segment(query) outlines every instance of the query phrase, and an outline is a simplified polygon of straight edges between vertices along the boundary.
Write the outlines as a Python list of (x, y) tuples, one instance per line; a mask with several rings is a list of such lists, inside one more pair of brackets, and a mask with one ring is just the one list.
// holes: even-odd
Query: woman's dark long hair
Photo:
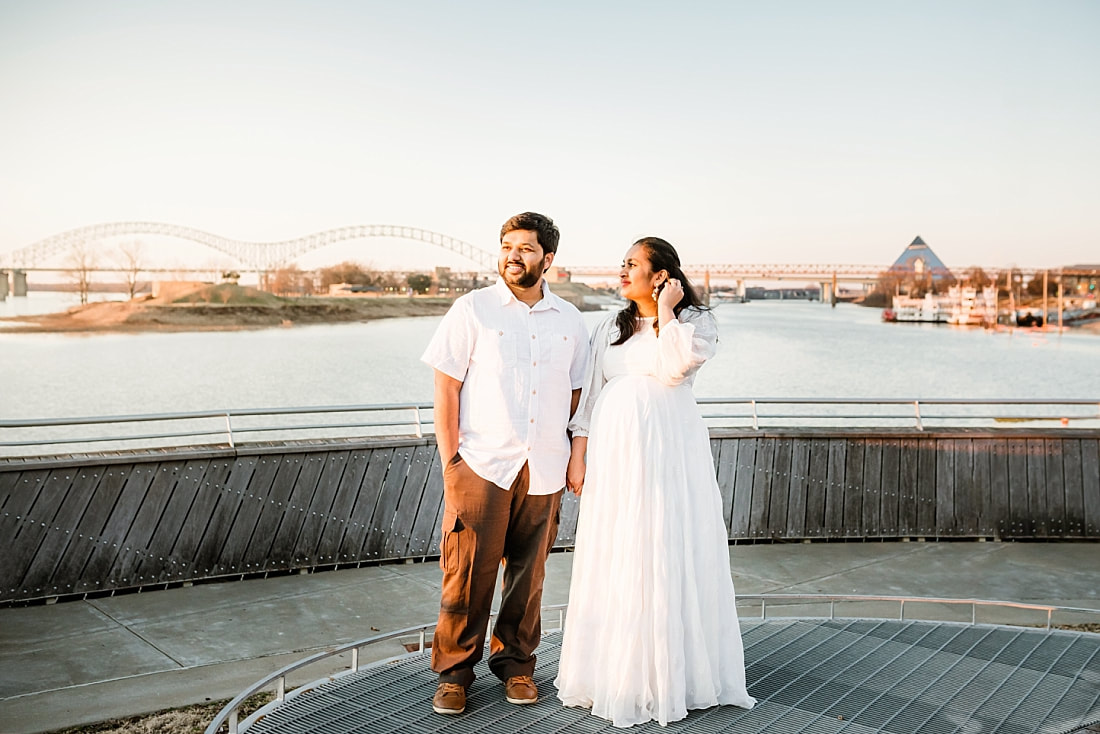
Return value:
[[(653, 237), (645, 237), (635, 242), (632, 246), (641, 246), (646, 252), (653, 272), (668, 271), (668, 277), (678, 279), (683, 286), (684, 294), (679, 303), (675, 305), (673, 310), (677, 317), (683, 309), (690, 307), (700, 310), (708, 310), (682, 270), (679, 257), (674, 247), (664, 239)], [(618, 335), (611, 345), (621, 345), (634, 335), (636, 328), (636, 319), (639, 315), (637, 305), (632, 301), (616, 315), (616, 324)], [(657, 321), (655, 317), (653, 326), (657, 329)]]

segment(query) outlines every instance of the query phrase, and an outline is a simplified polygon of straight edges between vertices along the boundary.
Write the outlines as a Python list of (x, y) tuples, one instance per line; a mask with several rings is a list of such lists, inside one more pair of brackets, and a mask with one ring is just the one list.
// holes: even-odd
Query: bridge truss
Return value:
[(9, 268), (32, 268), (77, 245), (117, 237), (140, 235), (151, 235), (177, 238), (203, 245), (232, 257), (245, 268), (260, 271), (271, 271), (290, 264), (298, 256), (339, 242), (370, 238), (395, 238), (427, 243), (455, 253), (486, 269), (496, 270), (496, 254), (444, 234), (415, 227), (396, 225), (359, 225), (328, 230), (293, 239), (273, 242), (249, 242), (227, 238), (190, 227), (154, 222), (118, 222), (91, 225), (66, 231), (0, 256), (0, 264)]

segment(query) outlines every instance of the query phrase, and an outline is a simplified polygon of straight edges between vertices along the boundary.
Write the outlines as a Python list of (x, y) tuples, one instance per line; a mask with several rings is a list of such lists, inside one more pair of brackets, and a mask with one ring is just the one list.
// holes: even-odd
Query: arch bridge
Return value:
[(232, 239), (194, 228), (166, 223), (138, 221), (95, 224), (62, 232), (1, 256), (0, 267), (30, 269), (79, 244), (117, 237), (140, 235), (151, 235), (177, 238), (203, 245), (234, 258), (245, 268), (260, 271), (270, 271), (289, 264), (298, 256), (339, 242), (370, 238), (395, 238), (427, 243), (455, 253), (475, 263), (482, 268), (495, 269), (496, 254), (445, 234), (410, 226), (379, 224), (350, 226), (327, 230), (293, 239), (268, 242), (252, 242)]

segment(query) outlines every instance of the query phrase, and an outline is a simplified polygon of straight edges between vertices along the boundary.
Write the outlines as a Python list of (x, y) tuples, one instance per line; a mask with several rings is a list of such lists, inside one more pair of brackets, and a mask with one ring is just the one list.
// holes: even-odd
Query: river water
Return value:
[[(226, 332), (112, 334), (0, 334), (0, 419), (98, 416), (205, 410), (415, 402), (431, 402), (432, 372), (418, 360), (440, 317), (383, 319), (370, 323), (309, 326)], [(882, 323), (879, 311), (841, 303), (834, 309), (820, 303), (762, 301), (718, 306), (714, 311), (720, 326), (719, 355), (701, 371), (696, 384), (697, 397), (1085, 398), (1100, 399), (1100, 334), (1075, 332), (988, 331), (950, 326)], [(8, 299), (7, 309), (27, 313), (53, 306), (45, 293), (41, 299)], [(590, 327), (608, 314), (594, 311), (584, 316)]]

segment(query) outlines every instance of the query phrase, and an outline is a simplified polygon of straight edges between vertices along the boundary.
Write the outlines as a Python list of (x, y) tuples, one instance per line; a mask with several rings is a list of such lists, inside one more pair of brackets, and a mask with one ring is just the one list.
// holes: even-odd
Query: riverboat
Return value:
[(996, 290), (992, 287), (985, 287), (979, 290), (973, 287), (951, 286), (945, 298), (947, 305), (947, 323), (955, 325), (983, 325), (996, 323)]
[(895, 296), (892, 303), (892, 308), (884, 309), (883, 320), (890, 322), (943, 323), (958, 325), (981, 325), (994, 323), (996, 313), (996, 291), (991, 287), (979, 289), (971, 287), (951, 286), (945, 294), (926, 293), (921, 299), (907, 296)]
[(940, 323), (946, 323), (948, 315), (941, 298), (929, 292), (922, 298), (917, 298), (906, 296), (894, 296), (891, 308), (885, 309), (883, 313), (883, 320), (891, 322)]

